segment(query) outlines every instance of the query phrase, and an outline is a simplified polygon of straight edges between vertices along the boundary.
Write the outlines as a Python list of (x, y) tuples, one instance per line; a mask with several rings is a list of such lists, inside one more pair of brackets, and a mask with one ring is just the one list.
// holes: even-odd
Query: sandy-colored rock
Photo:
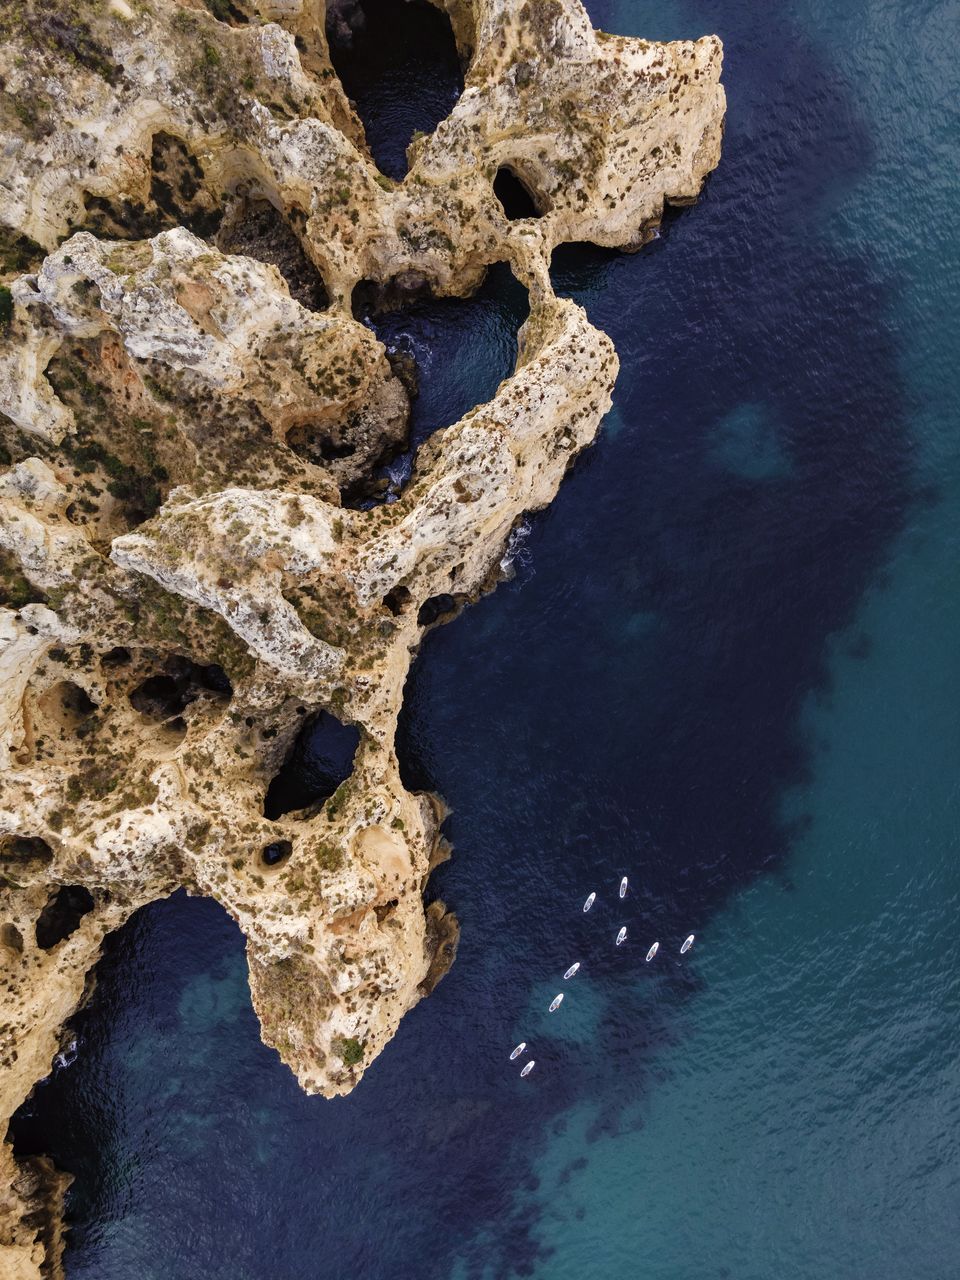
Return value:
[[(444, 855), (439, 800), (404, 789), (392, 743), (410, 663), (426, 627), (491, 587), (517, 522), (550, 502), (573, 458), (592, 441), (609, 404), (618, 362), (611, 343), (573, 302), (555, 298), (547, 269), (554, 246), (577, 239), (635, 250), (649, 237), (667, 202), (689, 203), (718, 159), (724, 106), (718, 39), (664, 45), (594, 33), (578, 0), (444, 0), (466, 68), (466, 90), (436, 131), (411, 143), (405, 182), (386, 179), (371, 162), (361, 125), (330, 66), (320, 0), (238, 0), (249, 22), (226, 25), (197, 3), (72, 0), (9, 0), (0, 15), (0, 277), (8, 282), (10, 321), (0, 318), (0, 840), (0, 1110), (8, 1118), (50, 1067), (106, 936), (140, 907), (181, 887), (219, 900), (246, 934), (251, 990), (264, 1035), (311, 1093), (347, 1093), (454, 957), (457, 921), (422, 896), (430, 870)], [(463, 294), (504, 260), (531, 293), (514, 371), (494, 396), (421, 446), (410, 481), (397, 500), (361, 509), (343, 499), (369, 493), (376, 464), (405, 438), (409, 399), (380, 342), (350, 311), (355, 288)], [(20, 1278), (59, 1274), (61, 1176), (46, 1162), (18, 1163), (0, 1147), (0, 1273)], [(325, 802), (275, 818), (264, 816), (268, 786), (306, 728), (335, 720), (357, 732), (352, 772)], [(541, 216), (509, 221), (492, 189), (501, 166), (523, 181)]]

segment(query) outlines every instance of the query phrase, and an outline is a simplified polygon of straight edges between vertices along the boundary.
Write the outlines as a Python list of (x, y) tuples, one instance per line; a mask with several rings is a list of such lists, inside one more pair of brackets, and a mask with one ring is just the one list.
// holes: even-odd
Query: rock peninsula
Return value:
[[(324, 0), (8, 0), (0, 13), (0, 1113), (7, 1120), (48, 1072), (107, 936), (141, 907), (180, 888), (219, 900), (245, 934), (252, 996), (264, 1035), (308, 1091), (331, 1096), (352, 1090), (409, 1009), (440, 979), (456, 953), (457, 922), (439, 901), (423, 906), (428, 875), (446, 852), (440, 799), (404, 789), (393, 743), (406, 677), (424, 632), (494, 586), (518, 521), (550, 503), (575, 456), (592, 442), (612, 399), (617, 353), (577, 304), (554, 296), (548, 268), (554, 247), (575, 240), (635, 251), (651, 237), (666, 205), (692, 203), (719, 158), (724, 106), (718, 39), (660, 44), (593, 31), (579, 0), (444, 0), (466, 77), (462, 96), (432, 134), (412, 140), (403, 183), (379, 173), (329, 58)], [(353, 309), (359, 288), (375, 299), (468, 295), (502, 261), (529, 291), (530, 315), (520, 332), (515, 369), (491, 398), (420, 446), (410, 481), (392, 501), (374, 501), (373, 471), (407, 439), (411, 381)], [(9, 1144), (0, 1147), (0, 1273), (14, 1280), (61, 1275), (61, 1200), (68, 1179), (44, 1159), (17, 1160)], [(350, 770), (326, 799), (281, 813), (270, 802), (271, 783), (304, 739), (327, 728), (349, 736)], [(509, 219), (492, 185), (503, 169), (524, 187), (538, 215)]]

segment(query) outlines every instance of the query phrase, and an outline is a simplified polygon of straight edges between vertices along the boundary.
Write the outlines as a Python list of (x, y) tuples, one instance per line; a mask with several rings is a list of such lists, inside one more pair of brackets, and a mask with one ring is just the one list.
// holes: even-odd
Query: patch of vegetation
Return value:
[(335, 844), (324, 841), (317, 846), (317, 861), (321, 870), (329, 872), (336, 872), (342, 867), (343, 861), (342, 850)]
[(94, 757), (86, 761), (79, 771), (68, 778), (65, 791), (67, 800), (73, 805), (83, 799), (103, 800), (115, 790), (124, 780), (126, 761), (118, 757), (112, 757), (101, 752)]
[[(143, 419), (132, 418), (124, 431), (124, 424), (114, 419), (110, 404), (102, 389), (92, 380), (80, 359), (61, 355), (49, 363), (47, 374), (59, 397), (73, 409), (76, 417), (75, 435), (65, 437), (59, 450), (81, 475), (98, 475), (109, 493), (121, 504), (124, 518), (131, 525), (139, 524), (153, 515), (163, 502), (169, 474), (167, 469), (159, 460), (149, 432), (151, 424)], [(104, 443), (102, 435), (111, 431), (118, 440), (129, 434), (130, 425), (138, 431), (135, 441), (136, 465), (123, 459)]]
[(363, 1060), (366, 1041), (360, 1041), (356, 1037), (340, 1039), (336, 1044), (336, 1049), (345, 1065), (349, 1067), (355, 1066)]
[(113, 86), (122, 78), (122, 69), (113, 59), (107, 46), (97, 38), (83, 13), (83, 4), (78, 0), (62, 0), (55, 8), (39, 0), (6, 0), (0, 20), (0, 38), (7, 40), (16, 39), (44, 54), (52, 55), (74, 65), (81, 66), (93, 72)]
[(45, 603), (46, 598), (43, 593), (34, 587), (24, 575), (16, 558), (10, 551), (0, 548), (0, 605), (17, 610), (30, 603)]
[(39, 265), (45, 254), (44, 248), (27, 236), (20, 234), (10, 227), (0, 226), (0, 271), (22, 273), (33, 269)]

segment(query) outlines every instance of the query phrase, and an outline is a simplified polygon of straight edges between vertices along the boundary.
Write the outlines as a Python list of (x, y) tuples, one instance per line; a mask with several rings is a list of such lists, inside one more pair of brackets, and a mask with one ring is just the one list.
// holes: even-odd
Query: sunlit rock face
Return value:
[[(8, 1118), (48, 1069), (106, 935), (141, 906), (180, 887), (220, 900), (247, 936), (251, 991), (264, 1035), (309, 1092), (349, 1092), (408, 1011), (441, 977), (456, 951), (456, 921), (422, 897), (429, 871), (444, 854), (440, 801), (402, 787), (393, 742), (406, 676), (424, 631), (493, 585), (515, 522), (550, 502), (573, 458), (594, 439), (618, 372), (615, 350), (574, 303), (554, 297), (547, 267), (556, 244), (581, 240), (635, 250), (649, 238), (667, 203), (690, 203), (718, 160), (724, 104), (717, 39), (661, 45), (594, 32), (577, 0), (450, 0), (445, 5), (464, 68), (465, 92), (432, 134), (413, 139), (402, 184), (379, 173), (328, 57), (325, 8), (316, 0), (238, 0), (228, 4), (75, 0), (10, 0), (0, 14), (0, 276), (0, 752), (0, 869), (4, 882), (0, 929), (0, 1105)], [(516, 369), (492, 398), (426, 442), (397, 501), (343, 504), (406, 439), (409, 395), (377, 337), (351, 314), (353, 292), (466, 294), (501, 260), (529, 288), (531, 313), (519, 336)], [(1, 1148), (0, 1272), (17, 1278), (59, 1273), (61, 1177), (41, 1160), (19, 1165)], [(283, 772), (318, 757), (313, 789), (285, 789)], [(330, 23), (348, 25), (357, 6), (338, 5)]]

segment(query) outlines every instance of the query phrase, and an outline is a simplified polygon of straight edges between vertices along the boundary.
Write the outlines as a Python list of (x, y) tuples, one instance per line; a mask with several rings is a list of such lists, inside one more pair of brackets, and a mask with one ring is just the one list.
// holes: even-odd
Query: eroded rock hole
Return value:
[(369, 278), (360, 280), (354, 287), (351, 297), (352, 312), (355, 318), (367, 322), (372, 316), (401, 310), (415, 303), (436, 300), (426, 275), (414, 270), (405, 270), (383, 280)]
[(9, 868), (41, 867), (50, 865), (54, 857), (53, 851), (47, 841), (40, 837), (15, 835), (5, 836), (0, 844), (0, 863)]
[(372, 156), (382, 172), (399, 181), (407, 174), (407, 146), (421, 133), (431, 133), (448, 114), (463, 90), (463, 75), (450, 21), (444, 13), (425, 0), (335, 0), (327, 5), (326, 28), (332, 63), (361, 119)]
[(219, 20), (230, 25), (248, 25), (249, 19), (242, 9), (227, 0), (202, 0), (210, 13)]
[(327, 712), (321, 711), (305, 719), (282, 766), (270, 784), (265, 797), (264, 814), (267, 819), (275, 820), (287, 813), (318, 805), (330, 797), (352, 773), (354, 757), (359, 743), (359, 730), (354, 726), (343, 723)]
[(529, 188), (510, 166), (501, 166), (494, 179), (493, 190), (508, 220), (515, 220), (541, 217), (543, 212)]
[(422, 626), (429, 626), (444, 618), (449, 618), (457, 612), (458, 606), (456, 598), (452, 594), (442, 593), (429, 598), (420, 607), (417, 618), (418, 624)]
[[(151, 720), (176, 722), (188, 705), (193, 702), (205, 691), (219, 699), (228, 699), (232, 694), (232, 686), (223, 668), (216, 664), (199, 664), (180, 656), (168, 658), (163, 672), (149, 677), (140, 683), (128, 696), (134, 709)], [(184, 731), (186, 725), (181, 721)]]
[(36, 942), (41, 949), (48, 950), (72, 935), (79, 926), (81, 918), (94, 908), (94, 899), (85, 887), (78, 885), (64, 885), (52, 894), (37, 920), (35, 928)]
[(410, 608), (412, 601), (412, 594), (406, 586), (398, 585), (386, 594), (383, 599), (384, 606), (395, 616), (399, 616)]
[(100, 662), (103, 669), (110, 670), (119, 668), (130, 663), (131, 659), (131, 655), (129, 650), (121, 646), (116, 646), (101, 656)]
[(82, 687), (72, 682), (65, 682), (61, 687), (62, 704), (66, 713), (74, 718), (79, 722), (85, 719), (96, 710), (96, 704)]
[(261, 859), (264, 864), (271, 867), (276, 866), (287, 860), (293, 852), (292, 842), (288, 840), (282, 840), (267, 844), (262, 850)]
[(224, 253), (245, 255), (276, 266), (287, 283), (291, 296), (308, 309), (316, 311), (325, 309), (329, 304), (329, 297), (322, 276), (303, 248), (299, 239), (278, 210), (267, 199), (243, 196), (235, 200), (224, 219), (216, 238), (217, 247)]
[(351, 456), (356, 452), (356, 446), (349, 441), (339, 438), (331, 424), (327, 422), (322, 424), (303, 423), (293, 426), (286, 435), (286, 443), (292, 451), (305, 460), (317, 465)]
[(61, 681), (47, 689), (37, 702), (42, 715), (61, 729), (81, 735), (90, 728), (89, 722), (98, 705), (92, 700), (86, 690), (72, 681)]
[(161, 720), (175, 715), (184, 709), (188, 702), (192, 700), (191, 695), (179, 687), (173, 677), (161, 675), (147, 678), (130, 694), (130, 702), (135, 709), (149, 718)]

